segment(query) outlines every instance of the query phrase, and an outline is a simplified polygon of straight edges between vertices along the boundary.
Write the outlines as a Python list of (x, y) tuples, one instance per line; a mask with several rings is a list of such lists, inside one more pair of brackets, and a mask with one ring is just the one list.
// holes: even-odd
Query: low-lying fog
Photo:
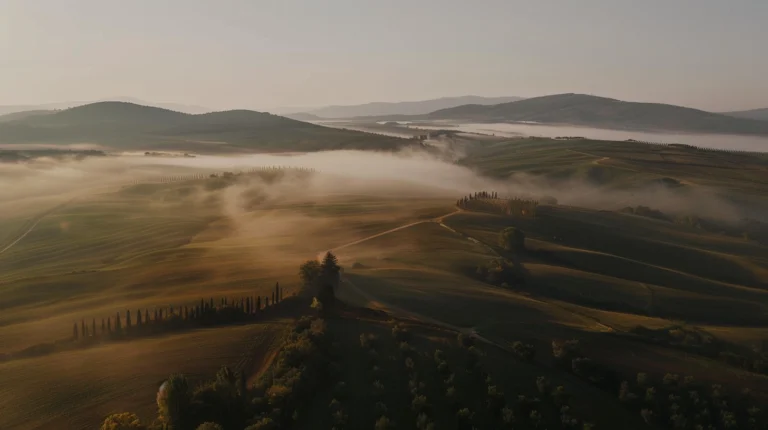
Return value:
[(664, 211), (730, 219), (753, 215), (728, 203), (714, 192), (701, 187), (683, 187), (679, 189), (667, 189), (653, 185), (631, 190), (610, 190), (586, 182), (572, 181), (551, 182), (535, 176), (516, 175), (505, 180), (495, 180), (483, 177), (466, 167), (444, 161), (422, 152), (381, 153), (362, 151), (327, 151), (311, 153), (286, 155), (255, 154), (242, 156), (153, 157), (131, 155), (87, 158), (83, 161), (40, 159), (25, 163), (0, 165), (0, 214), (31, 199), (75, 197), (143, 181), (155, 181), (161, 177), (243, 171), (254, 168), (273, 166), (312, 168), (320, 172), (308, 183), (302, 183), (300, 191), (310, 199), (324, 195), (349, 192), (357, 194), (398, 193), (446, 198), (450, 202), (471, 192), (481, 190), (496, 191), (501, 195), (553, 196), (563, 204), (600, 209), (617, 209), (628, 206), (645, 205)]
[[(423, 125), (416, 122), (400, 122), (403, 127), (431, 130), (448, 129), (467, 132), (508, 137), (546, 137), (551, 138), (565, 136), (578, 136), (600, 140), (622, 141), (630, 139), (655, 143), (678, 143), (708, 148), (758, 152), (768, 152), (768, 137), (737, 135), (713, 134), (696, 134), (661, 132), (605, 129), (562, 125), (550, 125), (526, 123), (461, 123), (446, 121), (444, 125), (436, 126), (432, 120), (429, 125)], [(323, 125), (334, 126), (331, 122)]]

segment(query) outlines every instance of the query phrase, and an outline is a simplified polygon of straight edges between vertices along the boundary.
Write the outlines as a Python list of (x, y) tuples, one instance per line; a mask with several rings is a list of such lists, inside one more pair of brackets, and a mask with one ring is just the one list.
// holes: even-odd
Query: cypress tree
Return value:
[(269, 297), (265, 297), (265, 308), (270, 306), (270, 302)]
[(127, 310), (126, 313), (126, 329), (127, 331), (131, 330), (132, 324), (131, 319), (130, 310)]
[(275, 295), (274, 299), (278, 302), (280, 301), (279, 294), (280, 287), (279, 286), (279, 282), (276, 282), (275, 289)]
[(87, 337), (87, 333), (85, 324), (84, 320), (81, 320), (81, 335), (83, 338)]
[(199, 312), (205, 309), (205, 306), (204, 299), (201, 298), (199, 307), (196, 313), (199, 317)]
[(214, 303), (212, 296), (210, 299), (210, 304), (209, 308), (211, 311), (214, 307), (213, 303)]
[(275, 292), (273, 291), (271, 295), (271, 301), (274, 305), (275, 301)]
[(92, 320), (92, 326), (91, 335), (95, 337), (96, 335), (96, 322), (94, 317)]
[(250, 297), (246, 297), (245, 302), (245, 313), (250, 315), (251, 311)]
[(73, 339), (76, 340), (78, 339), (78, 327), (76, 322), (75, 321), (73, 328)]
[(116, 315), (115, 328), (115, 332), (119, 334), (122, 332), (122, 323), (121, 318), (119, 314), (119, 312), (117, 312)]
[(101, 322), (101, 333), (102, 335), (105, 334), (106, 330), (105, 320), (102, 317)]
[(150, 320), (149, 319), (148, 309), (145, 309), (144, 318), (144, 323), (145, 325), (149, 323)]
[(261, 310), (261, 296), (258, 296), (256, 300), (256, 310), (259, 311)]
[(136, 324), (137, 328), (141, 327), (142, 325), (142, 313), (140, 309), (137, 311)]
[(111, 321), (111, 317), (108, 317), (107, 320), (107, 330), (108, 334), (111, 334), (112, 332)]

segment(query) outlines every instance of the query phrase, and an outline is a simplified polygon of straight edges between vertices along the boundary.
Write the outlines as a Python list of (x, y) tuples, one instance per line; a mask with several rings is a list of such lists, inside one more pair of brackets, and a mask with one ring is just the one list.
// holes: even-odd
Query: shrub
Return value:
[(472, 338), (462, 333), (458, 333), (457, 337), (457, 341), (460, 347), (469, 348), (469, 347), (474, 345), (474, 342)]
[(278, 428), (277, 424), (270, 418), (264, 418), (260, 419), (255, 423), (244, 429), (246, 430), (277, 430)]
[(528, 344), (524, 344), (519, 341), (513, 343), (512, 349), (514, 354), (520, 359), (527, 362), (533, 362), (535, 355), (535, 346)]
[(385, 416), (388, 411), (388, 409), (386, 405), (382, 402), (377, 402), (374, 409), (375, 411), (376, 416), (380, 418), (381, 417)]
[(537, 388), (540, 394), (545, 395), (550, 392), (550, 382), (547, 378), (543, 376), (539, 376), (536, 381)]
[(415, 412), (419, 413), (425, 411), (427, 407), (427, 400), (426, 396), (422, 395), (417, 395), (419, 396), (415, 396), (412, 402), (412, 408)]
[(130, 413), (120, 413), (107, 416), (101, 425), (100, 430), (144, 430), (147, 428), (140, 421), (137, 415)]
[(382, 416), (376, 421), (375, 426), (375, 430), (388, 430), (392, 428), (393, 427), (391, 422), (390, 419), (385, 416)]
[(515, 252), (521, 252), (525, 250), (525, 234), (520, 230), (513, 227), (508, 227), (501, 231), (498, 238), (498, 246), (505, 250)]
[(397, 323), (392, 327), (392, 334), (394, 338), (398, 341), (403, 342), (410, 340), (410, 331), (405, 327)]

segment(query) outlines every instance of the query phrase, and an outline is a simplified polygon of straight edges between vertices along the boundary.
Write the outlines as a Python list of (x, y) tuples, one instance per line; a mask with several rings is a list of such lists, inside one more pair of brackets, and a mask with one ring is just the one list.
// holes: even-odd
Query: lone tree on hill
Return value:
[(525, 234), (520, 230), (513, 227), (508, 227), (500, 232), (498, 240), (498, 245), (505, 250), (515, 252), (523, 252), (525, 249)]
[(320, 272), (324, 282), (328, 282), (335, 286), (338, 285), (340, 274), (341, 268), (338, 264), (338, 259), (332, 252), (328, 251), (325, 256), (320, 266)]

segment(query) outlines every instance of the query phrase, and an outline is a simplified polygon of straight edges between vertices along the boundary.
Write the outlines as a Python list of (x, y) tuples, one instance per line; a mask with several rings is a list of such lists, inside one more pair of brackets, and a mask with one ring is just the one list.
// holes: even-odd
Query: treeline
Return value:
[(552, 351), (556, 364), (564, 370), (571, 373), (596, 386), (614, 394), (625, 407), (639, 414), (646, 423), (654, 428), (671, 429), (764, 429), (768, 422), (748, 389), (734, 395), (726, 392), (721, 385), (707, 385), (698, 382), (692, 377), (669, 373), (662, 376), (654, 376), (639, 372), (633, 380), (622, 379), (616, 371), (585, 356), (578, 340), (552, 341)]
[[(535, 199), (518, 197), (499, 198), (498, 193), (492, 192), (480, 191), (461, 198), (456, 201), (456, 205), (462, 209), (483, 212), (498, 213), (508, 215), (531, 217), (535, 217), (540, 201)], [(548, 201), (553, 200), (556, 205), (556, 200), (547, 197)]]
[(123, 313), (117, 311), (114, 316), (85, 318), (75, 322), (71, 328), (70, 336), (59, 341), (36, 345), (17, 352), (0, 356), (0, 361), (45, 355), (60, 351), (90, 346), (109, 341), (124, 340), (204, 327), (242, 323), (258, 320), (268, 310), (274, 309), (285, 301), (289, 302), (292, 297), (284, 298), (284, 290), (277, 282), (270, 296), (254, 296), (230, 298), (202, 298), (196, 304), (174, 306), (138, 309), (134, 312), (127, 310)]
[(733, 237), (739, 237), (748, 240), (755, 240), (761, 243), (768, 243), (768, 224), (754, 219), (744, 218), (736, 222), (723, 221), (703, 217), (696, 215), (674, 215), (668, 214), (656, 209), (641, 205), (641, 206), (622, 208), (617, 212), (637, 215), (695, 228), (711, 233), (720, 234)]
[(110, 414), (102, 423), (101, 430), (221, 430), (225, 429), (270, 430), (289, 428), (299, 419), (304, 408), (313, 398), (318, 389), (331, 381), (332, 343), (327, 333), (324, 320), (310, 317), (302, 317), (286, 338), (270, 369), (253, 386), (248, 387), (244, 373), (235, 373), (225, 366), (218, 372), (214, 380), (192, 387), (186, 377), (178, 374), (172, 375), (161, 387), (157, 395), (158, 417), (151, 424), (145, 424), (133, 413)]
[(315, 168), (284, 166), (263, 166), (244, 170), (234, 171), (221, 171), (210, 173), (200, 173), (181, 175), (164, 176), (155, 178), (135, 179), (130, 183), (133, 185), (148, 183), (168, 183), (207, 179), (208, 178), (229, 178), (243, 175), (252, 174), (267, 175), (271, 177), (280, 174), (294, 173), (305, 174), (315, 173), (319, 172)]
[(213, 298), (202, 299), (194, 305), (159, 307), (154, 308), (152, 314), (146, 309), (139, 309), (132, 315), (131, 310), (126, 310), (123, 316), (118, 311), (114, 317), (101, 318), (98, 332), (96, 318), (80, 320), (79, 328), (76, 321), (73, 326), (72, 341), (83, 341), (96, 337), (115, 337), (134, 336), (177, 328), (194, 323), (198, 325), (215, 325), (242, 321), (248, 317), (256, 315), (263, 309), (280, 303), (283, 298), (283, 290), (277, 282), (271, 296), (259, 296), (230, 298), (222, 297), (217, 304)]

